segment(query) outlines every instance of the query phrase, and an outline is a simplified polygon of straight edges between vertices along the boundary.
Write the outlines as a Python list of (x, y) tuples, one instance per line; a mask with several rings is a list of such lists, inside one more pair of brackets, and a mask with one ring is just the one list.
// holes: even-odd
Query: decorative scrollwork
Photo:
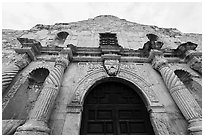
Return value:
[(72, 99), (72, 103), (76, 103), (81, 104), (83, 94), (85, 94), (84, 90), (85, 91), (87, 91), (96, 81), (101, 79), (107, 77), (107, 76), (103, 70), (101, 71), (96, 71), (98, 72), (91, 75), (89, 75), (83, 79), (79, 82), (79, 86), (76, 88), (73, 100)]
[(86, 69), (88, 73), (92, 72), (96, 70), (102, 69), (103, 68), (102, 63), (94, 62), (79, 62), (78, 65), (79, 68), (82, 69)]
[[(141, 94), (143, 94), (147, 100), (147, 102), (151, 105), (156, 104), (159, 106), (161, 106), (157, 97), (153, 90), (150, 87), (152, 86), (143, 80), (143, 79), (136, 75), (132, 73), (128, 73), (128, 72), (122, 69), (117, 76), (119, 78), (124, 79), (128, 81), (129, 81), (135, 85), (139, 88), (140, 88), (142, 92)], [(103, 79), (104, 78), (108, 77), (108, 75), (103, 71), (105, 70), (101, 69), (93, 72), (84, 77), (79, 83), (76, 89), (75, 88), (75, 93), (73, 98), (72, 103), (80, 104), (83, 102), (83, 98), (88, 90), (95, 82)]]

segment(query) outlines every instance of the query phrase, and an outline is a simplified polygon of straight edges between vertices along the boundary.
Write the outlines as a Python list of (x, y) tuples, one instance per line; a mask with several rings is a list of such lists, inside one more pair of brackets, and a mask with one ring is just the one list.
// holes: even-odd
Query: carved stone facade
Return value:
[(27, 54), (23, 54), (20, 59), (17, 60), (13, 63), (15, 64), (10, 64), (7, 68), (6, 67), (4, 71), (3, 69), (2, 76), (2, 94), (5, 90), (10, 84), (18, 72), (28, 65), (30, 61), (29, 56), (28, 58)]
[(167, 61), (163, 56), (161, 52), (160, 53), (158, 52), (153, 51), (150, 53), (154, 55), (151, 56), (155, 56), (153, 58), (152, 64), (155, 69), (159, 70), (159, 71), (161, 74), (171, 95), (180, 109), (186, 119), (187, 120), (188, 120), (189, 125), (188, 129), (191, 135), (192, 134), (202, 134), (202, 111), (200, 107), (194, 98), (184, 84), (185, 83), (182, 83), (176, 75), (170, 68)]
[[(179, 45), (173, 45), (178, 49), (164, 49), (169, 43), (166, 44), (163, 31), (156, 30), (149, 32), (144, 31), (136, 32), (123, 28), (124, 23), (131, 25), (131, 23), (114, 17), (99, 16), (92, 20), (99, 20), (99, 25), (102, 18), (106, 20), (104, 29), (93, 29), (91, 26), (86, 29), (92, 28), (90, 32), (81, 30), (72, 30), (69, 24), (57, 24), (47, 30), (43, 29), (38, 25), (32, 29), (29, 33), (33, 34), (37, 31), (50, 31), (47, 37), (42, 41), (37, 38), (32, 38), (26, 34), (17, 39), (23, 46), (14, 50), (24, 59), (15, 62), (13, 66), (2, 74), (3, 80), (3, 95), (2, 102), (3, 124), (3, 134), (28, 135), (46, 135), (50, 134), (59, 135), (76, 135), (80, 134), (82, 119), (84, 113), (86, 99), (93, 89), (102, 83), (115, 82), (125, 85), (134, 91), (141, 99), (145, 106), (150, 123), (154, 133), (158, 135), (202, 134), (202, 114), (201, 107), (198, 105), (197, 100), (202, 101), (200, 88), (190, 92), (183, 82), (176, 74), (176, 70), (181, 70), (185, 71), (202, 87), (201, 80), (202, 82), (202, 69), (201, 52), (196, 51), (196, 47), (201, 45), (189, 42)], [(22, 98), (23, 94), (27, 95), (27, 92), (34, 92), (33, 83), (39, 88), (36, 101), (32, 102), (33, 106), (28, 109), (25, 101), (28, 97)], [(106, 31), (106, 26), (109, 21), (123, 23), (112, 30)], [(17, 109), (13, 107), (19, 108), (18, 115), (14, 114), (10, 115), (9, 111)], [(37, 72), (44, 69), (43, 73), (33, 74), (34, 70)], [(45, 39), (55, 34), (52, 40)], [(25, 114), (24, 110), (29, 110), (28, 114)], [(22, 99), (23, 103), (15, 102)], [(144, 41), (139, 40), (142, 36)], [(47, 75), (43, 75), (46, 71)]]
[(47, 128), (47, 123), (49, 119), (56, 97), (57, 97), (63, 76), (64, 71), (68, 65), (69, 60), (62, 58), (57, 58), (56, 60), (54, 69), (51, 71), (49, 75), (46, 79), (44, 83), (44, 86), (33, 109), (31, 111), (28, 121), (22, 126), (18, 128), (15, 134), (17, 135), (26, 134), (49, 134), (50, 131), (48, 127)]

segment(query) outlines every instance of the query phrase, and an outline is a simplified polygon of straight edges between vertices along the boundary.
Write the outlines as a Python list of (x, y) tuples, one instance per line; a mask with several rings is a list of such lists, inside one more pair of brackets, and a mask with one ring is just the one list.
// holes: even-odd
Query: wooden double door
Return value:
[(82, 115), (81, 127), (80, 134), (91, 134), (95, 135), (100, 134), (105, 135), (132, 134), (136, 134), (145, 135), (154, 134), (152, 126), (150, 122), (149, 115), (143, 102), (141, 99), (133, 89), (121, 83), (115, 82), (107, 82), (100, 84), (95, 87), (90, 91), (85, 100)]

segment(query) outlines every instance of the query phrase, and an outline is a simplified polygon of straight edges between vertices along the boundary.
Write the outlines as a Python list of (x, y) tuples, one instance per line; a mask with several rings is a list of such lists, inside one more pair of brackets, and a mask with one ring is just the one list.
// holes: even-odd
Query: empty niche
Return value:
[(195, 81), (193, 77), (195, 77), (188, 72), (184, 70), (175, 70), (174, 72), (183, 83), (193, 96), (200, 106), (201, 108), (202, 106), (202, 86), (196, 81)]
[(33, 70), (28, 76), (27, 80), (22, 84), (15, 95), (10, 101), (6, 108), (4, 109), (2, 118), (3, 120), (14, 119), (23, 120), (27, 119), (28, 116), (31, 109), (33, 108), (36, 101), (43, 87), (43, 84), (46, 78), (49, 74), (49, 70), (44, 68), (40, 68)]
[(27, 104), (26, 108), (27, 106), (27, 108), (28, 113), (33, 107), (35, 102), (36, 101), (38, 96), (39, 96), (40, 91), (42, 90), (43, 84), (46, 78), (49, 74), (49, 70), (44, 68), (39, 68), (35, 70), (34, 70), (29, 74), (28, 81), (29, 81), (27, 90), (28, 92), (28, 99)]
[(57, 33), (55, 40), (55, 45), (63, 45), (66, 39), (69, 34), (70, 33), (68, 33), (64, 31)]

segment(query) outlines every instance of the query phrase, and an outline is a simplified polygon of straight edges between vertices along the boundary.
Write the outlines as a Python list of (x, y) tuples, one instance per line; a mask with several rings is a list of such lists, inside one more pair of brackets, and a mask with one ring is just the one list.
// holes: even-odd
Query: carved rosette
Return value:
[[(152, 66), (156, 69), (159, 70), (167, 87), (169, 90), (172, 97), (178, 106), (184, 116), (189, 123), (189, 125), (188, 129), (191, 135), (192, 134), (202, 134), (202, 129), (200, 125), (201, 123), (202, 112), (200, 107), (194, 98), (185, 86), (176, 75), (173, 70), (171, 70), (169, 66), (165, 60), (164, 57), (155, 55), (155, 57), (152, 62)], [(196, 120), (197, 120), (196, 124), (192, 124), (192, 121)]]
[(120, 63), (119, 64), (119, 60), (104, 60), (104, 67), (106, 71), (109, 76), (116, 76), (118, 72)]
[(30, 63), (30, 60), (27, 54), (24, 54), (20, 57), (22, 58), (17, 59), (14, 63), (15, 64), (12, 64), (5, 69), (2, 73), (2, 94), (8, 86), (9, 86), (13, 79), (16, 75), (16, 74)]
[(44, 83), (44, 86), (37, 100), (33, 109), (31, 110), (28, 121), (22, 126), (18, 128), (16, 133), (14, 133), (18, 135), (23, 134), (49, 134), (50, 130), (48, 127), (47, 123), (50, 117), (51, 112), (55, 102), (55, 100), (58, 94), (61, 83), (61, 81), (63, 77), (64, 71), (66, 68), (68, 64), (68, 60), (60, 58), (56, 60), (56, 61), (54, 69), (51, 71), (49, 75), (46, 79)]

